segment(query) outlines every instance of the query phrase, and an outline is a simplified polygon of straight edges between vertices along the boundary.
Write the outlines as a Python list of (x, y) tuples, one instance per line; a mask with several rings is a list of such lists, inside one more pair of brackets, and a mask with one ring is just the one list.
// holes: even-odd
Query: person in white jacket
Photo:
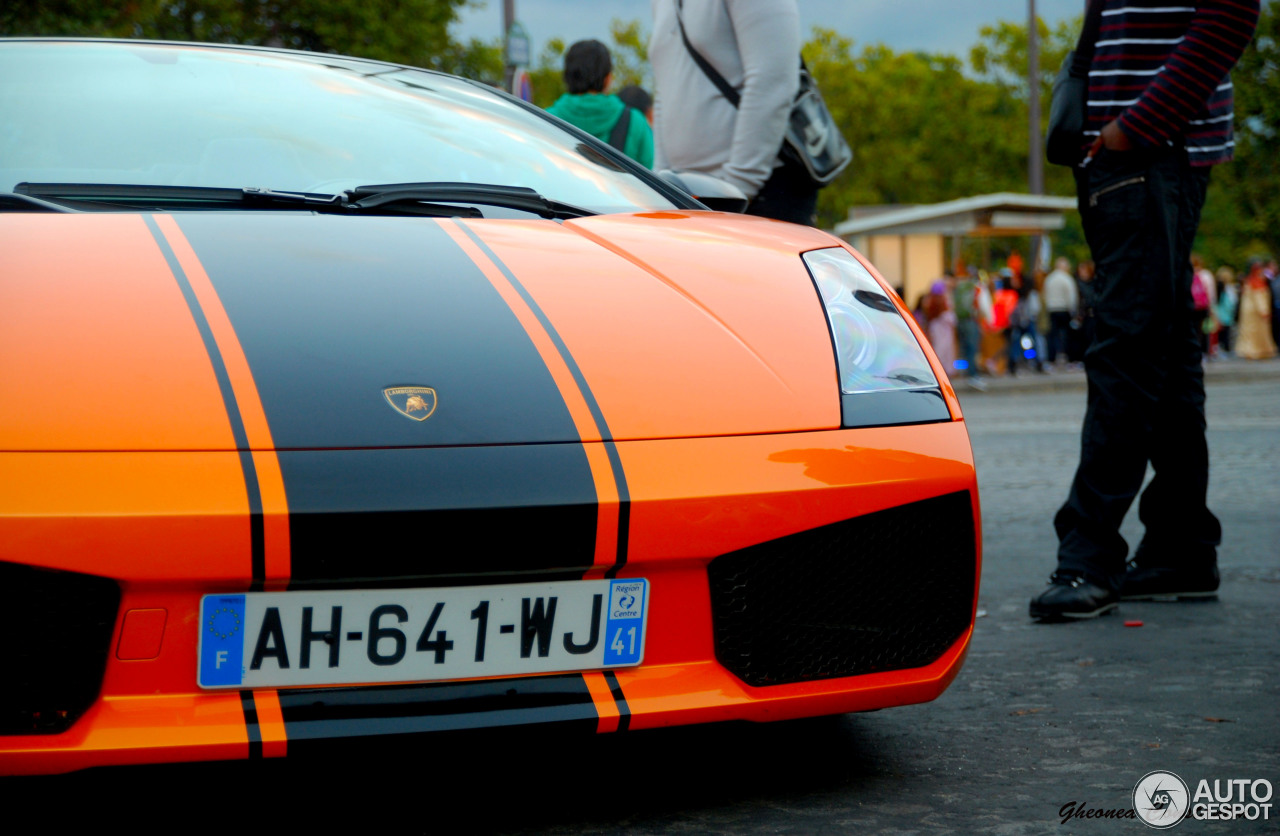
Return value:
[(1072, 319), (1079, 306), (1079, 296), (1074, 279), (1070, 271), (1070, 263), (1067, 258), (1059, 257), (1055, 263), (1055, 269), (1046, 277), (1044, 285), (1044, 303), (1049, 319), (1049, 328), (1047, 352), (1047, 362), (1053, 365), (1060, 355), (1066, 356), (1066, 348)]
[[(655, 169), (699, 171), (735, 185), (751, 199), (747, 213), (813, 225), (818, 190), (799, 166), (783, 165), (779, 157), (790, 111), (798, 90), (801, 40), (797, 0), (653, 0), (654, 28), (649, 51), (655, 82)], [(740, 101), (736, 108), (698, 65), (682, 37), (681, 22), (690, 45), (739, 93)]]

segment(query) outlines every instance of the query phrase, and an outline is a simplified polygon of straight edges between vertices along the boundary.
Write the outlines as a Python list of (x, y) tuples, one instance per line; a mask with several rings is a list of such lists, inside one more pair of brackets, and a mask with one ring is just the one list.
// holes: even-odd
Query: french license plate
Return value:
[(249, 593), (202, 597), (197, 681), (202, 688), (250, 688), (439, 680), (635, 666), (643, 660), (648, 594), (646, 579), (628, 579), (421, 589)]

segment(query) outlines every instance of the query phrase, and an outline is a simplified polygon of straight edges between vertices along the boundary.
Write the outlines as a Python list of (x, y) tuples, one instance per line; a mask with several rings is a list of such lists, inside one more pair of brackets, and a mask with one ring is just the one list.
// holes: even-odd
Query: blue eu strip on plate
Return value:
[(201, 617), (200, 648), (200, 681), (205, 687), (232, 686), (241, 684), (243, 673), (243, 656), (245, 620), (245, 595), (204, 596)]

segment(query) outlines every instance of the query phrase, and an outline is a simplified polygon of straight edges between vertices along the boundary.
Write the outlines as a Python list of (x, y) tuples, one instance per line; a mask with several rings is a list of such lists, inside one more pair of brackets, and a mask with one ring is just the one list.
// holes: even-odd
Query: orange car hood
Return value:
[(592, 217), (568, 222), (325, 216), (299, 213), (212, 212), (169, 215), (107, 214), (7, 215), (0, 232), (0, 450), (152, 450), (307, 449), (572, 442), (787, 432), (838, 427), (840, 404), (834, 360), (822, 307), (799, 253), (839, 243), (821, 232), (759, 219), (697, 212)]

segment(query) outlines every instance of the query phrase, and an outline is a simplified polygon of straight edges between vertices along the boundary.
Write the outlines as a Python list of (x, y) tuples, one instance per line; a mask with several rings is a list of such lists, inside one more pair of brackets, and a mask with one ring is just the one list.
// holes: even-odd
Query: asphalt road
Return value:
[[(96, 771), (62, 780), (58, 792), (184, 801), (190, 819), (216, 828), (220, 804), (264, 803), (235, 817), (239, 822), (331, 828), (357, 814), (367, 830), (415, 833), (855, 833), (1132, 834), (1148, 832), (1139, 821), (1058, 818), (1065, 804), (1088, 810), (1129, 810), (1134, 784), (1150, 770), (1173, 770), (1194, 788), (1200, 779), (1267, 779), (1280, 790), (1280, 375), (1227, 375), (1210, 383), (1211, 504), (1222, 520), (1226, 537), (1220, 558), (1223, 584), (1219, 601), (1199, 604), (1123, 604), (1118, 614), (1079, 624), (1034, 625), (1026, 607), (1053, 567), (1055, 541), (1050, 522), (1074, 471), (1084, 395), (1078, 387), (1056, 385), (964, 396), (982, 492), (985, 543), (981, 611), (967, 664), (949, 691), (932, 704), (777, 725), (738, 724), (560, 741), (525, 735), (443, 739), (426, 752), (362, 748), (315, 763), (266, 763), (249, 771), (244, 764)], [(1275, 797), (1270, 821), (1182, 822), (1174, 833), (1280, 833), (1280, 797)], [(1134, 518), (1124, 531), (1132, 544), (1141, 536)]]

